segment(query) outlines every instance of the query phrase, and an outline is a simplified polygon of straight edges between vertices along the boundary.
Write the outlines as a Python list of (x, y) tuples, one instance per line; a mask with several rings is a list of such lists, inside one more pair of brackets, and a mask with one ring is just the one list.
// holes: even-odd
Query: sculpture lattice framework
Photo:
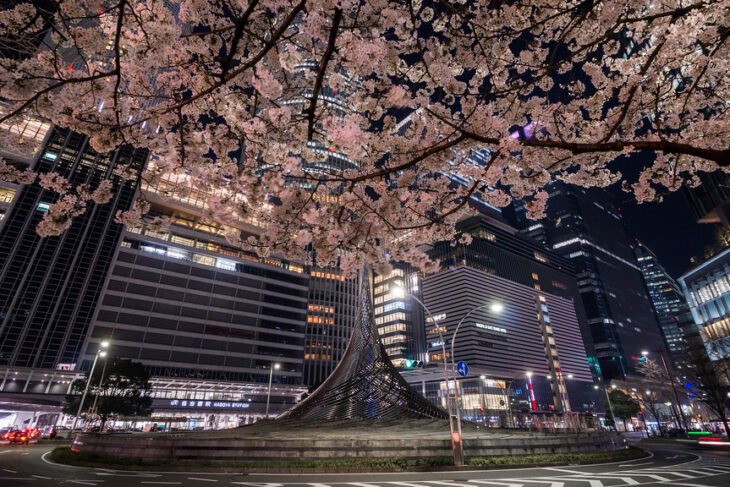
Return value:
[(341, 361), (326, 381), (307, 398), (291, 409), (280, 415), (277, 419), (324, 419), (328, 420), (382, 418), (449, 418), (447, 413), (424, 398), (403, 379), (390, 360), (375, 327), (367, 282), (365, 278), (360, 290), (360, 303), (357, 319), (349, 342)]

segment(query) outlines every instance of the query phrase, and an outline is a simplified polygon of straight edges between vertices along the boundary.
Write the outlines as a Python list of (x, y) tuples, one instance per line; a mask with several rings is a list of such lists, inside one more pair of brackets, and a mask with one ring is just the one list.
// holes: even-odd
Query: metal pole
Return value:
[[(454, 404), (456, 411), (456, 416), (458, 431), (460, 456), (463, 462), (463, 444), (461, 440), (462, 436), (461, 425), (460, 410), (459, 387), (457, 381), (454, 357), (454, 347), (455, 339), (461, 325), (467, 317), (477, 310), (487, 307), (489, 305), (481, 305), (471, 310), (458, 322), (453, 334), (450, 346), (451, 369), (454, 385)], [(455, 462), (455, 464), (460, 465), (460, 463)]]
[(273, 373), (273, 364), (270, 364), (270, 374), (268, 386), (268, 390), (267, 397), (266, 406), (265, 417), (268, 418), (269, 416), (269, 406), (271, 389), (272, 385)]
[(91, 409), (92, 413), (92, 414), (96, 414), (96, 409), (98, 397), (100, 392), (103, 380), (105, 374), (105, 370), (108, 362), (105, 358), (99, 383), (99, 389), (95, 395), (94, 397), (94, 401)]
[(82, 410), (83, 406), (89, 387), (98, 358), (100, 354), (101, 350), (97, 350), (87, 382), (82, 396), (76, 416), (73, 423), (69, 438), (73, 439), (73, 435), (80, 415)]
[(454, 435), (453, 416), (451, 410), (451, 396), (446, 351), (444, 339), (440, 327), (425, 304), (418, 298), (411, 293), (407, 294), (421, 305), (433, 322), (436, 327), (441, 342), (443, 363), (446, 385), (447, 399), (446, 397), (447, 412), (449, 416), (449, 422), (452, 446), (452, 450), (454, 458), (455, 465), (463, 465), (463, 449), (461, 439), (461, 434), (458, 435), (458, 442)]
[(604, 386), (603, 388), (606, 396), (614, 426), (614, 431), (618, 432), (617, 422), (616, 421), (610, 398), (610, 396), (606, 387)]
[(660, 355), (668, 380), (670, 381), (677, 405), (680, 417), (682, 421), (682, 425), (687, 432), (687, 426), (685, 417), (681, 407), (681, 403), (676, 389), (674, 381), (671, 376), (663, 353), (660, 349), (656, 351)]

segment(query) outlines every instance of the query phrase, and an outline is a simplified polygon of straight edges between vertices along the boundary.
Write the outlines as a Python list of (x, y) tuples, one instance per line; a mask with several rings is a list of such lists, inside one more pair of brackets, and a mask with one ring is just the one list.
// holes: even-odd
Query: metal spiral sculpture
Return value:
[(380, 418), (384, 419), (401, 418), (433, 418), (448, 419), (447, 412), (428, 401), (406, 382), (393, 365), (380, 339), (375, 325), (367, 280), (365, 278), (361, 287), (360, 303), (357, 321), (346, 350), (339, 364), (326, 381), (309, 396), (291, 409), (278, 416), (277, 419), (309, 419), (332, 420)]

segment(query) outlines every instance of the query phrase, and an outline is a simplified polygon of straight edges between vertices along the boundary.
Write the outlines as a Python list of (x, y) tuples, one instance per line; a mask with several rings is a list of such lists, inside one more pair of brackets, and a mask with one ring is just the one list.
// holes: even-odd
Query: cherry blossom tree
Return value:
[[(606, 186), (620, 181), (640, 202), (655, 199), (658, 191), (677, 190), (683, 183), (697, 184), (696, 173), (730, 166), (728, 84), (730, 0), (533, 0), (527, 1), (407, 0), (47, 0), (47, 6), (16, 0), (0, 14), (0, 98), (4, 104), (0, 125), (32, 113), (91, 137), (92, 147), (103, 153), (125, 143), (148, 148), (154, 156), (141, 178), (153, 186), (168, 175), (176, 176), (170, 196), (187, 194), (193, 188), (207, 192), (210, 216), (229, 225), (248, 217), (267, 223), (256, 242), (233, 234), (230, 240), (301, 259), (312, 248), (319, 264), (340, 258), (345, 269), (396, 259), (427, 267), (429, 261), (416, 245), (452, 236), (472, 194), (481, 193), (493, 205), (504, 206), (514, 198), (527, 198), (532, 216), (541, 216), (547, 197), (540, 189), (553, 178), (588, 186)], [(45, 180), (63, 195), (54, 211), (60, 224), (43, 229), (44, 234), (59, 233), (92, 193)], [(651, 162), (634, 181), (627, 181), (610, 165), (618, 156), (648, 151)], [(118, 218), (130, 225), (144, 217), (144, 203)], [(0, 178), (31, 177), (6, 163), (0, 166)], [(471, 153), (486, 148), (488, 161), (475, 165)], [(453, 184), (452, 173), (467, 184)]]

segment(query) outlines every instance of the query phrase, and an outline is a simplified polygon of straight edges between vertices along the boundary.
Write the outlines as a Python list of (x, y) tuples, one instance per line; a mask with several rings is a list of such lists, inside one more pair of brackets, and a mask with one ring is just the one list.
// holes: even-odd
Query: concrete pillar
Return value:
[(7, 368), (6, 367), (2, 382), (0, 385), (0, 391), (2, 391), (4, 389), (10, 370), (11, 369)]
[(32, 369), (29, 373), (27, 378), (22, 392), (25, 393), (30, 382), (32, 378), (33, 373)]
[(51, 387), (56, 376), (54, 375), (56, 374), (52, 374), (51, 378), (48, 381), (48, 383), (44, 391), (45, 394), (48, 394)]

